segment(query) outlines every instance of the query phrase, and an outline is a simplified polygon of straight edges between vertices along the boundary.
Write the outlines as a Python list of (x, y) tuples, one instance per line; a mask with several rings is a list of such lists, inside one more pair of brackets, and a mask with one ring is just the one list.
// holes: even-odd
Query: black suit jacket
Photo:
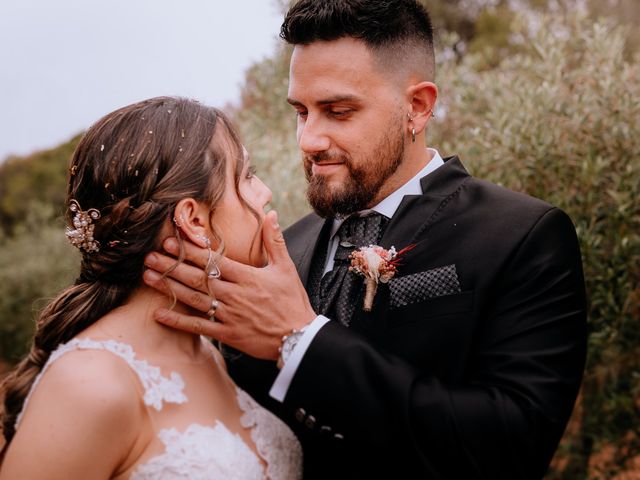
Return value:
[[(574, 227), (566, 214), (546, 203), (469, 176), (457, 157), (450, 157), (441, 168), (422, 179), (423, 196), (406, 196), (383, 235), (381, 246), (401, 248), (413, 243), (417, 246), (405, 256), (396, 278), (424, 278), (418, 274), (453, 265), (460, 291), (443, 295), (424, 293), (404, 305), (394, 301), (387, 285), (379, 288), (372, 312), (364, 312), (359, 301), (350, 328), (331, 321), (318, 332), (295, 374), (283, 405), (267, 396), (277, 371), (273, 364), (236, 354), (229, 359), (229, 371), (239, 384), (291, 425), (303, 444), (305, 459), (305, 478), (539, 479), (544, 475), (571, 413), (582, 377), (586, 346), (586, 310), (581, 258)], [(315, 249), (325, 249), (330, 222), (311, 214), (286, 231), (287, 246), (304, 283), (307, 279)]]

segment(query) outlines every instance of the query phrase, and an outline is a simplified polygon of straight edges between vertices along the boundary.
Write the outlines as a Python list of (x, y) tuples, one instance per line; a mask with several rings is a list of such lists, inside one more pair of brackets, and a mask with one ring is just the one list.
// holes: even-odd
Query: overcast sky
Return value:
[(23, 155), (39, 149), (53, 147), (82, 131), (103, 115), (121, 106), (156, 95), (178, 95), (192, 97), (211, 105), (220, 106), (238, 99), (244, 72), (252, 63), (272, 53), (278, 43), (277, 34), (283, 17), (275, 0), (16, 0), (0, 0), (0, 161), (10, 154)]

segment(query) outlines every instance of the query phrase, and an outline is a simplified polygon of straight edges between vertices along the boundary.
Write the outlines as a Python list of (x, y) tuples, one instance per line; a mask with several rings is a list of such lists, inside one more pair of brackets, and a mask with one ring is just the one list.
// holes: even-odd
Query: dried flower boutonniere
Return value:
[(378, 287), (378, 283), (387, 283), (395, 274), (402, 255), (415, 247), (415, 245), (410, 245), (397, 252), (394, 246), (387, 250), (377, 245), (371, 245), (367, 247), (362, 247), (352, 252), (350, 256), (351, 264), (348, 271), (364, 276), (365, 280), (366, 289), (363, 309), (368, 312), (371, 311), (375, 295)]

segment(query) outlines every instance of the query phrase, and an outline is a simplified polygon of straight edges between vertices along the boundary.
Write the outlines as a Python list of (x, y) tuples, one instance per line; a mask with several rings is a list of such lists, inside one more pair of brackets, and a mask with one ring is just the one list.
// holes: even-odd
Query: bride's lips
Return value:
[(312, 172), (314, 175), (318, 174), (323, 175), (331, 174), (342, 166), (344, 164), (341, 162), (337, 162), (333, 163), (312, 163)]

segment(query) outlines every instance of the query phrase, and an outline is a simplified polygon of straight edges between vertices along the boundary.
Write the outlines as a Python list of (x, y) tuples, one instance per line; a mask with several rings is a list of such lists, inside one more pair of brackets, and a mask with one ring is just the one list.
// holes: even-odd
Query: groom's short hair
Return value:
[(422, 76), (429, 81), (435, 78), (435, 64), (433, 42), (433, 26), (426, 10), (417, 0), (300, 0), (291, 7), (282, 24), (280, 36), (291, 45), (306, 45), (319, 41), (330, 41), (348, 37), (363, 41), (375, 55), (380, 65), (393, 71), (400, 67)]

